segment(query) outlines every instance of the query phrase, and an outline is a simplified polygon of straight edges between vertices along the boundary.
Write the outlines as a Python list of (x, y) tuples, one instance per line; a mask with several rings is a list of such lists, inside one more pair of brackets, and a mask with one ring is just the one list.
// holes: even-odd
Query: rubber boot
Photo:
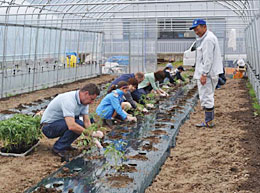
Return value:
[(198, 124), (196, 124), (196, 127), (207, 127), (211, 128), (215, 126), (213, 122), (214, 118), (214, 108), (206, 109), (205, 107), (205, 122)]
[(214, 118), (214, 109), (210, 110), (205, 110), (205, 122), (208, 128), (209, 127), (211, 128), (215, 126), (213, 122)]

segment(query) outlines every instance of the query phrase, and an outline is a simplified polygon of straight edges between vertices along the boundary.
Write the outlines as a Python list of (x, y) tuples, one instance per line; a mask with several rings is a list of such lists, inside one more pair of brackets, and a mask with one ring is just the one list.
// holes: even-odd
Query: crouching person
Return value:
[[(88, 114), (89, 114), (89, 104), (93, 103), (96, 98), (100, 93), (98, 87), (94, 84), (88, 84), (79, 90), (67, 92), (59, 95), (54, 98), (49, 104), (47, 108), (44, 112), (41, 121), (41, 125), (42, 131), (46, 137), (51, 138), (59, 138), (55, 143), (52, 150), (56, 154), (61, 157), (65, 157), (67, 152), (75, 149), (71, 145), (81, 134), (84, 130), (88, 128), (91, 124)], [(103, 132), (100, 131), (92, 133), (92, 137), (103, 137)], [(78, 118), (81, 114), (83, 117), (83, 122)]]
[(166, 76), (165, 72), (161, 71), (156, 71), (158, 72), (146, 73), (145, 76), (144, 80), (140, 83), (138, 85), (138, 89), (133, 92), (132, 91), (132, 95), (133, 99), (139, 103), (143, 104), (142, 99), (143, 96), (145, 96), (153, 90), (159, 95), (162, 96), (168, 96), (168, 93), (167, 93), (161, 89), (156, 85), (156, 82), (163, 82)]
[(96, 110), (97, 115), (101, 117), (105, 123), (106, 124), (111, 127), (112, 125), (112, 120), (116, 118), (122, 120), (133, 121), (137, 121), (136, 117), (133, 117), (125, 112), (124, 109), (126, 110), (129, 108), (131, 108), (131, 104), (127, 102), (122, 102), (124, 101), (124, 97), (123, 97), (128, 91), (129, 90), (128, 83), (124, 81), (121, 81), (117, 84), (112, 86), (108, 92), (109, 94), (106, 95), (98, 106)]

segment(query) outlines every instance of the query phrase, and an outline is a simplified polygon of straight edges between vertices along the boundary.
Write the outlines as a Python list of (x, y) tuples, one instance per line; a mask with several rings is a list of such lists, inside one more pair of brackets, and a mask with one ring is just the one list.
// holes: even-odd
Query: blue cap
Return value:
[(194, 19), (192, 25), (189, 29), (191, 30), (198, 26), (199, 25), (206, 25), (206, 21), (202, 19)]
[(166, 66), (166, 68), (168, 68), (172, 69), (173, 67), (171, 63), (168, 63)]

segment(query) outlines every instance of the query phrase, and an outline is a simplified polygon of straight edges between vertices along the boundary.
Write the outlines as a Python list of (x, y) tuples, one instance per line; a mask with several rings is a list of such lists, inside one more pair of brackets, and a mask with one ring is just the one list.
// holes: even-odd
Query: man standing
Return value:
[(217, 37), (213, 33), (207, 29), (206, 21), (202, 19), (195, 19), (190, 29), (191, 30), (193, 29), (196, 35), (198, 36), (196, 42), (196, 49), (197, 53), (196, 58), (196, 63), (194, 77), (197, 80), (200, 102), (205, 111), (205, 122), (195, 125), (198, 127), (213, 127), (214, 125), (213, 121), (214, 117), (214, 94), (215, 88), (218, 82), (218, 75), (223, 73), (223, 66), (220, 49)]
[[(88, 114), (89, 112), (89, 104), (93, 103), (96, 98), (100, 92), (95, 84), (90, 83), (86, 85), (82, 88), (80, 90), (67, 92), (59, 95), (52, 100), (49, 104), (47, 108), (44, 112), (41, 121), (42, 131), (46, 137), (51, 138), (55, 138), (60, 137), (55, 143), (52, 150), (56, 154), (61, 157), (66, 157), (66, 151), (75, 149), (71, 145), (81, 134), (84, 130), (88, 128), (91, 124)], [(104, 134), (100, 131), (96, 131), (98, 132), (93, 132), (92, 136), (102, 138)], [(83, 122), (78, 118), (81, 114), (83, 117)]]

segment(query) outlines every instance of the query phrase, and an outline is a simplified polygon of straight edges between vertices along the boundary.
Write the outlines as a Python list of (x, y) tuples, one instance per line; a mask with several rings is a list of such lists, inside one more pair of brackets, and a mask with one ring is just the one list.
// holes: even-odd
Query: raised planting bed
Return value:
[(112, 193), (140, 193), (145, 191), (159, 171), (161, 166), (169, 155), (169, 149), (175, 146), (176, 140), (179, 130), (179, 128), (188, 117), (197, 101), (197, 90), (194, 83), (189, 84), (172, 91), (169, 98), (165, 98), (156, 104), (156, 108), (149, 113), (139, 119), (137, 124), (132, 125), (118, 124), (105, 138), (103, 144), (107, 144), (104, 151), (94, 151), (90, 154), (84, 154), (74, 159), (27, 191), (25, 192), (37, 192), (43, 188), (53, 188), (57, 191), (68, 192), (89, 192)]
[(41, 117), (38, 116), (34, 117), (27, 115), (20, 114), (16, 114), (11, 118), (6, 120), (0, 121), (0, 141), (1, 141), (3, 145), (0, 149), (0, 155), (7, 156), (24, 156), (31, 152), (39, 143), (39, 139), (42, 135), (41, 136), (40, 125), (40, 121)]

